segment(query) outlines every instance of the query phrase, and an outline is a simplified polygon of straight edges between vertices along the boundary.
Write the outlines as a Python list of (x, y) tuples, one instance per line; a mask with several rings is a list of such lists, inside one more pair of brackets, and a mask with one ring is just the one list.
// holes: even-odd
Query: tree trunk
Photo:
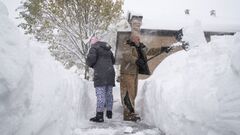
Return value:
[(84, 79), (89, 80), (90, 79), (89, 72), (89, 68), (86, 64), (85, 66), (85, 70), (84, 73), (85, 71), (84, 75)]

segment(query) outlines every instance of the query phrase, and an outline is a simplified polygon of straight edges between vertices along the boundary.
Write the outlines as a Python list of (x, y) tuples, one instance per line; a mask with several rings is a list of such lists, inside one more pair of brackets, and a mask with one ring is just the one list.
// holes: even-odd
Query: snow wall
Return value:
[(0, 71), (0, 135), (58, 135), (69, 135), (77, 127), (86, 121), (89, 116), (86, 114), (94, 115), (94, 111), (95, 101), (89, 99), (95, 95), (92, 83), (87, 82), (80, 78), (75, 74), (64, 69), (62, 65), (51, 57), (49, 53), (46, 45), (40, 45), (36, 42), (28, 40), (28, 38), (23, 36), (23, 35), (8, 17), (8, 12), (6, 6), (1, 1), (0, 3), (0, 64), (1, 62)]
[(146, 80), (140, 89), (137, 99), (137, 109), (147, 123), (154, 125), (165, 131), (167, 135), (239, 135), (240, 131), (240, 52), (240, 35), (238, 32), (233, 36), (218, 36), (212, 37), (212, 41), (208, 43), (204, 39), (200, 23), (196, 22), (191, 26), (186, 27), (183, 31), (184, 37), (182, 38), (190, 43), (190, 50), (186, 51), (183, 50), (173, 54), (166, 58), (155, 70), (152, 76)]

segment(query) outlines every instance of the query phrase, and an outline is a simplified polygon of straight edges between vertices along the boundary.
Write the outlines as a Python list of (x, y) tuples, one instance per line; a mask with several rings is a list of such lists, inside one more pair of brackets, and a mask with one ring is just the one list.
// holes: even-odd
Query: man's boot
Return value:
[(124, 119), (123, 117), (124, 121), (132, 121), (136, 122), (141, 120), (141, 119), (137, 114), (128, 112), (129, 111), (124, 111)]
[(97, 122), (104, 122), (103, 113), (104, 112), (97, 112), (95, 117), (91, 118), (90, 121)]
[(112, 119), (112, 111), (108, 111), (107, 110), (106, 115), (108, 119)]
[(137, 115), (139, 114), (131, 113), (129, 119), (130, 117), (130, 120), (135, 122), (140, 121), (141, 121), (141, 118)]

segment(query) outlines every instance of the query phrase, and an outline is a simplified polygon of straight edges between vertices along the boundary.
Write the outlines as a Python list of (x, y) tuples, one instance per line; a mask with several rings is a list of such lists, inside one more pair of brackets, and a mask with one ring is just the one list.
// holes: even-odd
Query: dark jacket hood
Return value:
[(106, 50), (110, 50), (111, 49), (111, 45), (110, 47), (106, 42), (102, 42), (100, 41), (96, 43), (102, 48)]

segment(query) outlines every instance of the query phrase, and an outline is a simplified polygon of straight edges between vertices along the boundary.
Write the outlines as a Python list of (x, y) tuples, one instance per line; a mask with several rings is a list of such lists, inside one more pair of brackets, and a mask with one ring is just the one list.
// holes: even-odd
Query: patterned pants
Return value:
[(105, 108), (105, 106), (108, 111), (112, 111), (113, 103), (113, 99), (112, 90), (113, 86), (102, 86), (100, 87), (95, 87), (96, 91), (97, 101), (97, 106), (96, 111), (99, 112), (104, 112)]

